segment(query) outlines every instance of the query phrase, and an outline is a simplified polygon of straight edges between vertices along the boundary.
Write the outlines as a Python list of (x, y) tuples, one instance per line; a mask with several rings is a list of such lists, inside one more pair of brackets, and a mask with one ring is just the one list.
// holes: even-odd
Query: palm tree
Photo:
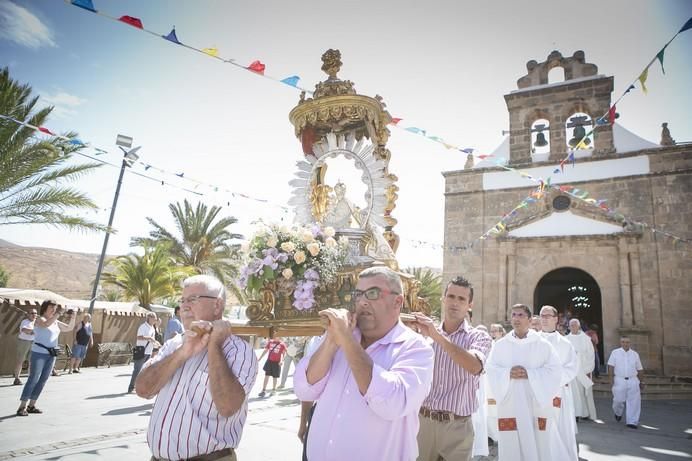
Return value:
[(237, 218), (230, 216), (217, 219), (222, 209), (217, 206), (208, 207), (200, 202), (194, 207), (185, 199), (182, 205), (178, 202), (169, 204), (169, 209), (174, 219), (176, 231), (172, 233), (151, 218), (146, 218), (154, 228), (147, 237), (132, 238), (131, 242), (132, 246), (164, 244), (178, 264), (191, 267), (199, 274), (213, 274), (222, 281), (239, 300), (244, 300), (244, 296), (236, 281), (239, 274), (240, 257), (238, 244), (230, 243), (235, 239), (241, 239), (242, 235), (230, 232), (229, 227), (237, 222)]
[(118, 290), (116, 289), (112, 289), (114, 290), (105, 290), (100, 296), (101, 299), (108, 302), (116, 302), (121, 301), (122, 297), (122, 293)]
[(176, 265), (167, 248), (161, 244), (154, 247), (144, 246), (144, 254), (140, 256), (134, 253), (118, 257), (108, 262), (113, 268), (113, 272), (107, 272), (102, 275), (103, 282), (120, 288), (122, 297), (127, 300), (138, 300), (141, 306), (148, 309), (155, 300), (173, 296), (181, 292), (180, 283), (182, 279), (194, 273), (193, 268)]
[(6, 287), (9, 280), (9, 278), (10, 274), (6, 271), (4, 269), (1, 265), (0, 268), (0, 288)]
[[(35, 130), (0, 117), (0, 225), (21, 224), (49, 224), (81, 230), (105, 230), (106, 226), (69, 214), (68, 211), (77, 211), (96, 208), (96, 204), (83, 193), (63, 184), (73, 181), (101, 165), (94, 163), (76, 164), (70, 161), (73, 154), (84, 147), (81, 143), (74, 143), (60, 138), (40, 139), (34, 137)], [(54, 107), (48, 107), (34, 112), (39, 96), (31, 96), (32, 90), (29, 85), (22, 85), (10, 78), (8, 67), (0, 70), (0, 114), (36, 126), (43, 126)], [(64, 135), (69, 138), (76, 138), (76, 133), (70, 132)]]
[(436, 273), (429, 268), (417, 267), (405, 268), (403, 272), (413, 275), (413, 277), (421, 283), (421, 287), (418, 294), (419, 296), (427, 299), (431, 307), (431, 315), (440, 319), (441, 313), (442, 279), (441, 275)]

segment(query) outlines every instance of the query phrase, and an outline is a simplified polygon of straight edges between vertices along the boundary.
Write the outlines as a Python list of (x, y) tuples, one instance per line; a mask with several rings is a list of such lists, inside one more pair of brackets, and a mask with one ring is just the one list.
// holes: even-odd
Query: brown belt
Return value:
[[(211, 461), (220, 459), (224, 457), (233, 455), (235, 449), (231, 448), (227, 448), (222, 450), (216, 451), (211, 453), (198, 455), (190, 458), (186, 458), (186, 461)], [(170, 461), (164, 458), (157, 458), (152, 456), (150, 461)]]
[(431, 410), (422, 406), (419, 412), (421, 416), (429, 418), (435, 421), (442, 422), (447, 422), (451, 421), (465, 419), (470, 417), (468, 416), (460, 416), (450, 412), (439, 411)]

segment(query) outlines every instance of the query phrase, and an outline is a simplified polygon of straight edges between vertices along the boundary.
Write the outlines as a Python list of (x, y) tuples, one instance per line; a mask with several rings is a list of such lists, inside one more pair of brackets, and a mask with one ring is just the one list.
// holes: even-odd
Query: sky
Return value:
[[(525, 74), (527, 60), (544, 61), (553, 49), (569, 57), (578, 49), (606, 75), (615, 77), (614, 98), (620, 95), (692, 14), (692, 1), (614, 0), (605, 1), (521, 0), (484, 2), (462, 0), (419, 2), (382, 0), (335, 2), (317, 1), (117, 1), (94, 0), (95, 8), (112, 16), (130, 15), (141, 19), (145, 27), (165, 36), (174, 25), (180, 41), (198, 47), (218, 47), (219, 55), (245, 65), (258, 59), (267, 65), (266, 74), (281, 78), (299, 74), (302, 86), (311, 89), (324, 78), (320, 57), (329, 47), (341, 50), (343, 64), (339, 77), (353, 81), (359, 94), (382, 96), (392, 116), (403, 118), (402, 125), (419, 127), (454, 144), (490, 154), (502, 141), (509, 122), (503, 95), (517, 89), (516, 81)], [(0, 66), (8, 66), (13, 79), (30, 84), (42, 103), (56, 106), (46, 126), (54, 132), (76, 131), (83, 141), (109, 152), (98, 157), (119, 166), (122, 155), (115, 145), (117, 133), (133, 137), (141, 161), (219, 187), (221, 192), (150, 171), (145, 172), (180, 187), (168, 186), (126, 173), (113, 222), (118, 234), (111, 235), (107, 254), (128, 254), (130, 237), (149, 234), (148, 216), (169, 227), (172, 223), (167, 204), (185, 199), (223, 206), (223, 214), (239, 218), (234, 231), (250, 236), (257, 220), (289, 223), (292, 215), (284, 210), (292, 189), (288, 183), (303, 152), (287, 116), (300, 97), (297, 90), (58, 0), (0, 1)], [(444, 182), (441, 172), (462, 169), (467, 155), (394, 127), (388, 146), (392, 154), (389, 170), (398, 176), (399, 196), (394, 212), (401, 241), (398, 256), (400, 266), (443, 266), (441, 245), (444, 235)], [(619, 124), (647, 140), (659, 142), (662, 122), (667, 122), (676, 141), (692, 141), (690, 84), (692, 80), (692, 30), (680, 35), (665, 51), (665, 76), (656, 62), (649, 71), (647, 96), (637, 88), (618, 104)], [(100, 253), (104, 234), (77, 232), (37, 225), (0, 226), (0, 238), (21, 245)], [(100, 210), (83, 215), (104, 224), (108, 221), (119, 169), (105, 166), (75, 184), (97, 203)], [(225, 188), (266, 202), (226, 193)], [(135, 165), (131, 171), (144, 173), (144, 165)]]

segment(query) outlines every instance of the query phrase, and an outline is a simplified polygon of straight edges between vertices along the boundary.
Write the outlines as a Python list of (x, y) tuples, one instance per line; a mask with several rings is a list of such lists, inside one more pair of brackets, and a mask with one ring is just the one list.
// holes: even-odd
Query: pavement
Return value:
[[(71, 461), (94, 460), (148, 460), (150, 456), (145, 437), (153, 403), (126, 392), (132, 367), (121, 366), (109, 368), (84, 368), (81, 373), (50, 378), (37, 405), (45, 414), (15, 417), (22, 386), (13, 386), (11, 377), (0, 377), (0, 460), (60, 460)], [(578, 437), (581, 461), (615, 460), (620, 461), (658, 460), (663, 461), (692, 459), (692, 400), (643, 402), (640, 429), (634, 430), (614, 421), (608, 399), (597, 399), (597, 409), (603, 420), (580, 422)], [(269, 397), (257, 398), (264, 376), (260, 373), (250, 398), (248, 418), (237, 454), (240, 461), (281, 461), (301, 459), (301, 445), (296, 435), (300, 406), (291, 388), (292, 382), (290, 376), (286, 388)]]

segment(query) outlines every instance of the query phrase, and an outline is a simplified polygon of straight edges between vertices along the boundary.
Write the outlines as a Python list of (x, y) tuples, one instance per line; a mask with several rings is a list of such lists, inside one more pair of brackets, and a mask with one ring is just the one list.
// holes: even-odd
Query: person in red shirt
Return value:
[(266, 389), (270, 375), (273, 379), (273, 384), (272, 393), (276, 391), (277, 380), (280, 376), (281, 372), (281, 365), (283, 357), (287, 350), (287, 347), (280, 337), (275, 336), (268, 341), (263, 352), (259, 358), (259, 362), (268, 352), (268, 357), (263, 367), (265, 374), (262, 391), (259, 393), (259, 397), (264, 397), (266, 394)]

